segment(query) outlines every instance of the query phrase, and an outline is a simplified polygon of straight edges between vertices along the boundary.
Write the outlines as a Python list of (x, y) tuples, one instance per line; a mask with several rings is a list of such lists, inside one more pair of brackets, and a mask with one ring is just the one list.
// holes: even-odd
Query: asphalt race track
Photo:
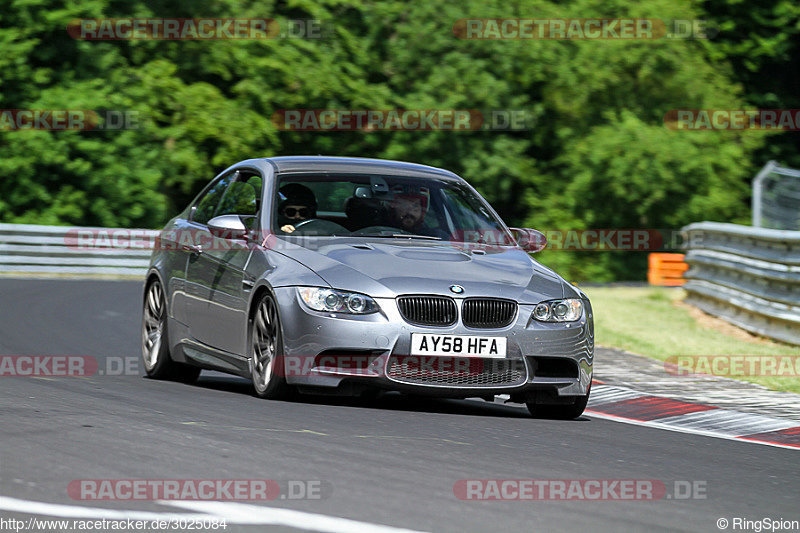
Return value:
[[(82, 479), (229, 479), (316, 480), (323, 486), (321, 499), (279, 500), (246, 504), (352, 519), (369, 524), (425, 531), (718, 531), (717, 519), (800, 519), (800, 452), (585, 417), (578, 421), (533, 420), (521, 406), (485, 402), (417, 399), (391, 394), (369, 403), (332, 397), (304, 397), (294, 403), (257, 400), (246, 381), (205, 372), (197, 385), (152, 381), (138, 371), (127, 375), (80, 377), (0, 377), (0, 497), (73, 506), (174, 513), (188, 511), (147, 501), (78, 502), (66, 492), (70, 481)], [(119, 281), (33, 280), (1, 279), (0, 284), (0, 355), (80, 355), (97, 357), (103, 370), (106, 358), (140, 358), (141, 283)], [(662, 480), (669, 495), (656, 501), (462, 501), (454, 495), (453, 484), (462, 479), (612, 479)], [(705, 499), (670, 497), (675, 480), (696, 482), (705, 487)], [(307, 522), (297, 513), (297, 529), (337, 530), (336, 521)], [(0, 507), (0, 517), (24, 517), (28, 514)], [(263, 531), (265, 526), (234, 526), (230, 530)]]

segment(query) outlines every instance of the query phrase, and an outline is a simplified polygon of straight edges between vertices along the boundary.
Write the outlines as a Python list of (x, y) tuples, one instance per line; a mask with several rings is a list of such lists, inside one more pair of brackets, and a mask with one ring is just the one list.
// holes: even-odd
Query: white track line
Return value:
[(641, 421), (594, 411), (587, 407), (585, 414), (592, 417), (634, 425), (645, 427), (649, 427), (668, 431), (699, 435), (745, 443), (764, 445), (797, 451), (800, 449), (795, 446), (786, 445), (778, 443), (733, 436), (711, 431), (706, 431), (695, 428), (686, 428), (678, 426), (662, 424), (656, 421)]
[(160, 503), (192, 510), (202, 510), (215, 516), (228, 518), (231, 523), (242, 524), (248, 524), (281, 525), (328, 533), (421, 533), (413, 530), (362, 522), (349, 519), (287, 509), (267, 507), (231, 502), (175, 501), (160, 501)]
[(119, 520), (163, 520), (167, 521), (224, 519), (227, 524), (248, 525), (277, 525), (325, 533), (423, 533), (418, 531), (307, 512), (231, 502), (187, 501), (158, 501), (157, 503), (202, 512), (194, 513), (167, 513), (99, 508), (31, 501), (8, 497), (0, 496), (0, 510), (25, 514), (52, 516), (66, 518), (77, 518)]
[(209, 514), (167, 513), (99, 508), (84, 507), (80, 506), (31, 501), (8, 497), (0, 496), (0, 509), (7, 511), (38, 515), (53, 516), (67, 518), (83, 518), (117, 520), (194, 520), (209, 519)]
[[(642, 397), (667, 398), (656, 394), (644, 393), (623, 387), (595, 384), (585, 414), (595, 417), (641, 426), (739, 441), (795, 450), (800, 449), (794, 446), (748, 438), (748, 436), (800, 426), (800, 422), (782, 418), (775, 418), (762, 415), (722, 408), (712, 405), (713, 409), (671, 416), (653, 420), (640, 420), (601, 412), (604, 404)], [(687, 402), (679, 398), (669, 398), (674, 400)]]
[(736, 437), (752, 435), (788, 429), (800, 425), (796, 422), (786, 419), (778, 419), (765, 416), (731, 410), (718, 409), (695, 412), (657, 419), (659, 423), (669, 426), (676, 426), (689, 429), (698, 428), (706, 431), (717, 432)]
[(597, 405), (642, 397), (647, 396), (647, 394), (632, 390), (614, 386), (604, 385), (594, 385), (590, 395), (589, 405)]

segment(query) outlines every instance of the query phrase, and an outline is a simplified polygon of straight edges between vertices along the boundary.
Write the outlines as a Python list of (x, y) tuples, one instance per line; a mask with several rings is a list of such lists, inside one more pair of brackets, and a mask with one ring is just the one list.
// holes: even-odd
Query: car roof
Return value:
[(279, 156), (265, 159), (274, 165), (278, 173), (313, 172), (347, 172), (370, 173), (380, 173), (400, 175), (434, 176), (461, 180), (459, 176), (447, 170), (430, 166), (413, 163), (389, 160), (364, 158), (325, 156)]

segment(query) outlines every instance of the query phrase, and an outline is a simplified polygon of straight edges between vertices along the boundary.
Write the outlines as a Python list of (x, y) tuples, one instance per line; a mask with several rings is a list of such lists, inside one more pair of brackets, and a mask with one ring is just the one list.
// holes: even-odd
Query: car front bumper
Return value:
[[(290, 384), (312, 387), (338, 387), (345, 382), (385, 389), (448, 397), (474, 397), (502, 394), (522, 396), (537, 390), (547, 390), (561, 396), (579, 396), (587, 393), (592, 377), (594, 342), (592, 308), (588, 301), (584, 299), (584, 316), (578, 321), (570, 323), (543, 323), (530, 319), (534, 305), (520, 304), (514, 321), (507, 327), (496, 329), (476, 329), (465, 327), (460, 319), (450, 327), (424, 327), (407, 323), (400, 313), (395, 298), (375, 298), (381, 311), (367, 315), (354, 315), (313, 311), (303, 304), (294, 287), (283, 287), (274, 290), (279, 306), (283, 335), (286, 380)], [(507, 338), (507, 354), (503, 363), (523, 370), (524, 375), (507, 383), (489, 383), (481, 379), (449, 380), (437, 373), (438, 380), (411, 380), (388, 371), (394, 359), (410, 354), (411, 333), (429, 333), (453, 335), (502, 336)], [(496, 359), (483, 359), (487, 364), (495, 364)], [(460, 298), (454, 298), (460, 310)]]

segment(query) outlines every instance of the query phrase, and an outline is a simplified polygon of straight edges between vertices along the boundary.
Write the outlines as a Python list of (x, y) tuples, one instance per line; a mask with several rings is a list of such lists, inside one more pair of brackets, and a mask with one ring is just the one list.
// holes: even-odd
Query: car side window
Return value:
[(199, 200), (196, 205), (192, 218), (193, 221), (202, 224), (206, 224), (210, 219), (214, 217), (218, 206), (225, 192), (230, 184), (236, 176), (236, 172), (232, 172), (224, 176), (211, 186)]
[(224, 194), (214, 215), (214, 216), (229, 215), (255, 216), (259, 209), (260, 179), (252, 174), (238, 173), (235, 180), (229, 185)]

